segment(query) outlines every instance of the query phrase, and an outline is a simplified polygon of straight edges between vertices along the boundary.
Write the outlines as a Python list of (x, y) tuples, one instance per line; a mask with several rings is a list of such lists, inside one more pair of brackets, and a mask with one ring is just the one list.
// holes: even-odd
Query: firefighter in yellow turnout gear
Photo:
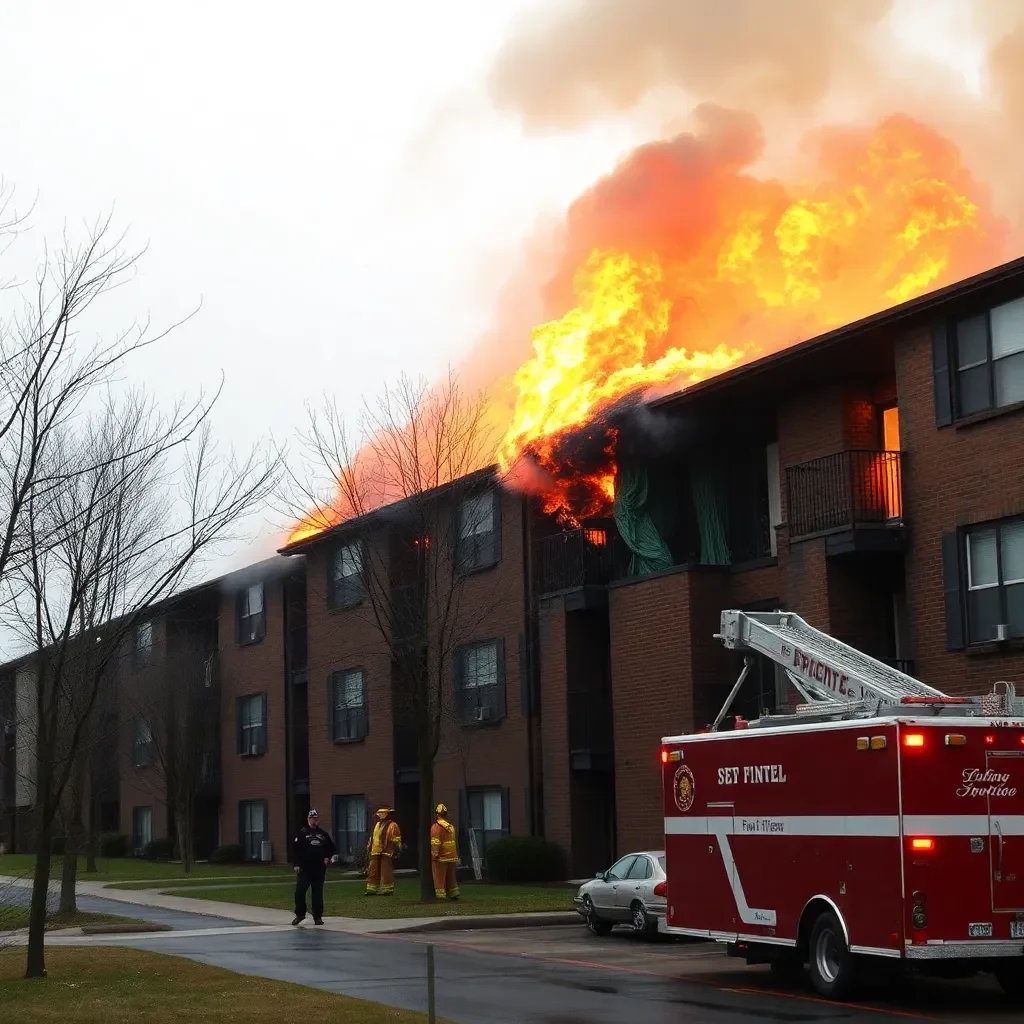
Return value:
[(459, 894), (456, 869), (458, 858), (455, 828), (444, 817), (448, 812), (445, 804), (438, 804), (435, 810), (435, 821), (431, 828), (430, 836), (432, 872), (436, 899), (459, 899)]
[(394, 859), (400, 853), (402, 846), (401, 832), (398, 825), (390, 816), (395, 810), (389, 807), (381, 807), (376, 812), (377, 820), (371, 832), (367, 845), (368, 868), (366, 890), (366, 895), (392, 895), (394, 891)]

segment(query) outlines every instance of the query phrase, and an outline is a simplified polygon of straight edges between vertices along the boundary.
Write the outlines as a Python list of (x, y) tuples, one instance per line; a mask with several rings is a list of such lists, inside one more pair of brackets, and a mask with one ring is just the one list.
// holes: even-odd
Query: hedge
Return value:
[(547, 882), (564, 881), (566, 877), (566, 866), (564, 854), (560, 846), (548, 840), (534, 836), (509, 836), (493, 842), (487, 849), (485, 859), (488, 880), (494, 882)]

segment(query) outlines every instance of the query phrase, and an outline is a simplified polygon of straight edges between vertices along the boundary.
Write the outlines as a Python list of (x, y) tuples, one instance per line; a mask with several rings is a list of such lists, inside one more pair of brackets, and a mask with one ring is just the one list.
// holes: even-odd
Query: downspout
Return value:
[(531, 506), (529, 496), (523, 495), (521, 508), (523, 575), (523, 617), (524, 628), (520, 670), (525, 674), (524, 696), (528, 697), (527, 734), (527, 758), (530, 818), (529, 823), (530, 834), (543, 836), (544, 830), (543, 816), (538, 812), (538, 787), (542, 782), (543, 772), (542, 767), (538, 770), (534, 759), (539, 738), (534, 735), (539, 722), (539, 670), (535, 653), (537, 645), (537, 632), (535, 621), (534, 579), (532, 549)]

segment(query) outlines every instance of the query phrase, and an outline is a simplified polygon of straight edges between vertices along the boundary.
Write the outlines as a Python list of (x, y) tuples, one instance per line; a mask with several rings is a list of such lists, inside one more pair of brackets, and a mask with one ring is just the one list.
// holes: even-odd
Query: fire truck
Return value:
[[(867, 977), (914, 970), (955, 978), (990, 971), (1014, 1001), (1024, 1001), (1024, 702), (1010, 683), (998, 683), (983, 697), (951, 697), (818, 631), (794, 613), (726, 610), (716, 639), (745, 655), (743, 669), (712, 727), (702, 733), (664, 738), (661, 751), (667, 868), (667, 932), (723, 942), (731, 955), (770, 965), (782, 977), (802, 975), (806, 964), (814, 987), (825, 998), (847, 999)], [(722, 728), (758, 653), (780, 666), (800, 697), (796, 705), (748, 722), (737, 716)]]

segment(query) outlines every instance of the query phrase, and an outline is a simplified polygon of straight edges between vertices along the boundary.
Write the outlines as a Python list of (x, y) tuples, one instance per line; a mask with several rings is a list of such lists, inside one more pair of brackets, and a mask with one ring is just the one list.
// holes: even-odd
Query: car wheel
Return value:
[(821, 914), (815, 922), (811, 932), (809, 947), (810, 975), (814, 987), (820, 995), (832, 999), (844, 999), (852, 992), (856, 981), (855, 975), (856, 967), (855, 961), (847, 946), (840, 923), (835, 914), (828, 911)]
[(638, 934), (647, 937), (651, 937), (657, 933), (657, 921), (651, 919), (641, 901), (635, 899), (631, 905), (631, 920), (634, 931)]
[(606, 936), (612, 931), (612, 923), (604, 920), (598, 917), (590, 896), (586, 895), (583, 902), (584, 904), (585, 918), (587, 926), (591, 932), (598, 936)]
[(1001, 988), (1014, 1004), (1024, 1004), (1024, 961), (1020, 958), (1013, 958), (997, 965), (994, 969), (994, 973)]

